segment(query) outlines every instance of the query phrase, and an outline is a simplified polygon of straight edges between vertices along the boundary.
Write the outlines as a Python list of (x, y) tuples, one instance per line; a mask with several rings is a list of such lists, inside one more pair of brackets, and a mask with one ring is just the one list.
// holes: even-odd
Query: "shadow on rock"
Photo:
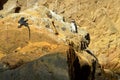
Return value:
[(3, 71), (4, 72), (0, 72), (0, 76), (1, 80), (69, 80), (68, 73), (67, 62), (66, 55), (64, 54), (58, 53), (54, 53), (56, 54), (50, 54), (42, 57), (37, 60), (34, 61), (23, 65), (15, 69)]

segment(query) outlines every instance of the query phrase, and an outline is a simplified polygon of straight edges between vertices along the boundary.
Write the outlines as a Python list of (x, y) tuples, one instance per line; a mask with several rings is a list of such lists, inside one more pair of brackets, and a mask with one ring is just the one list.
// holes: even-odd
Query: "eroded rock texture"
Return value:
[(69, 80), (67, 64), (67, 59), (65, 54), (61, 53), (57, 52), (59, 53), (57, 53), (46, 55), (36, 60), (29, 63), (23, 65), (18, 68), (10, 70), (6, 70), (2, 72), (0, 72), (0, 80), (9, 80), (7, 79), (12, 80)]
[(2, 10), (4, 5), (8, 0), (0, 0), (0, 10)]
[[(67, 54), (68, 64), (68, 70), (70, 78), (70, 80), (91, 80), (89, 79), (91, 71), (91, 66), (87, 63), (86, 63), (82, 62), (84, 63), (80, 62), (79, 58), (76, 54), (73, 48), (70, 46), (70, 47)], [(82, 61), (83, 61), (83, 60), (82, 59)]]
[[(120, 26), (120, 12), (119, 14), (120, 0), (0, 0), (0, 80), (70, 80), (68, 79), (74, 80), (78, 79), (85, 80), (119, 80), (120, 78), (120, 49)], [(28, 19), (28, 23), (30, 27), (31, 32), (31, 36), (29, 40), (29, 33), (27, 29), (24, 25), (22, 28), (18, 28), (19, 21), (21, 17)], [(77, 27), (77, 33), (71, 32), (71, 20), (75, 20)], [(70, 46), (69, 42), (74, 44)]]

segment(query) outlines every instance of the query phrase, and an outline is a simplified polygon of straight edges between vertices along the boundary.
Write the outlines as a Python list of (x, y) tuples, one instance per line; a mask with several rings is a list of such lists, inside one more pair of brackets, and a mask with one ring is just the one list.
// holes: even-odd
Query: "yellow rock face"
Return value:
[[(58, 51), (62, 50), (65, 51), (67, 47), (66, 46), (66, 37), (71, 36), (71, 34), (69, 30), (69, 24), (66, 23), (70, 23), (71, 19), (75, 19), (76, 22), (79, 27), (86, 30), (90, 33), (91, 41), (89, 48), (92, 50), (97, 57), (100, 62), (105, 69), (110, 69), (110, 70), (115, 72), (120, 73), (120, 26), (120, 12), (120, 8), (119, 10), (120, 4), (119, 6), (120, 2), (119, 0), (45, 0), (18, 0), (18, 3), (21, 4), (21, 8), (20, 13), (14, 13), (17, 3), (16, 5), (16, 0), (8, 0), (8, 2), (3, 6), (4, 8), (0, 12), (0, 13), (3, 17), (4, 18), (0, 17), (0, 59), (7, 54), (9, 54), (6, 56), (13, 56), (14, 52), (16, 56), (21, 56), (22, 54), (22, 59), (24, 58), (26, 62), (29, 61), (33, 60), (41, 56), (41, 54), (49, 52)], [(23, 27), (19, 29), (17, 28), (18, 24), (18, 20), (22, 17), (24, 17), (29, 20), (28, 21), (31, 31), (31, 38), (29, 41), (29, 36), (27, 28), (24, 25)], [(64, 17), (65, 19), (65, 23), (55, 19), (55, 18), (50, 19), (46, 14), (50, 9), (59, 15)], [(59, 36), (54, 34), (54, 29), (52, 23), (50, 22), (54, 21), (54, 22), (57, 27), (57, 31), (59, 32)], [(66, 31), (63, 31), (61, 28), (65, 27), (63, 26), (67, 26)], [(78, 43), (80, 42), (76, 39), (80, 38), (79, 37), (75, 38), (74, 42)], [(30, 55), (30, 56), (27, 57), (23, 56), (24, 55)], [(30, 59), (31, 55), (32, 56), (33, 56), (33, 59)], [(33, 53), (38, 53), (36, 54), (38, 55), (34, 54)], [(37, 1), (36, 5), (35, 3)], [(45, 27), (48, 26), (48, 28)]]

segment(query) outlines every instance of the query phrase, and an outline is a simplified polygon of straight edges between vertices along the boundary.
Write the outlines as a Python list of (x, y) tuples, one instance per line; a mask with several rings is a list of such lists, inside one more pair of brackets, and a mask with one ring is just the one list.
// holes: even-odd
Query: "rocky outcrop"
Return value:
[(20, 13), (20, 12), (25, 10), (33, 6), (34, 4), (35, 6), (35, 3), (39, 0), (28, 0), (30, 1), (26, 0), (0, 0), (0, 16), (5, 17), (10, 14), (15, 13)]
[(17, 80), (69, 80), (67, 64), (67, 60), (66, 55), (62, 53), (56, 52), (56, 53), (43, 56), (40, 58), (36, 60), (29, 63), (23, 65), (16, 69), (8, 70), (1, 72), (0, 73), (0, 79), (3, 80), (14, 80), (12, 79)]
[[(86, 47), (83, 49), (79, 48), (83, 46), (84, 46), (86, 42), (82, 43), (81, 42), (83, 41), (81, 37), (81, 40), (77, 39), (77, 40), (81, 41), (77, 44), (74, 43), (74, 42), (75, 40), (73, 39), (71, 40), (74, 40), (74, 41), (70, 42), (69, 43), (69, 48), (67, 52), (67, 57), (68, 67), (68, 71), (70, 78), (70, 80), (119, 80), (119, 75), (118, 75), (115, 73), (109, 70), (104, 69), (97, 58), (94, 54), (95, 53), (90, 52), (92, 51), (86, 48), (88, 47)], [(76, 46), (78, 47), (75, 47)]]
[(102, 1), (94, 0), (90, 0), (92, 1), (86, 0), (67, 0), (63, 0), (59, 1), (59, 0), (54, 1), (50, 0), (45, 0), (44, 3), (45, 1), (44, 5), (48, 6), (49, 9), (56, 11), (56, 13), (60, 14), (64, 16), (66, 21), (70, 21), (71, 19), (75, 19), (77, 24), (81, 27), (85, 29), (90, 33), (91, 37), (91, 42), (89, 46), (97, 56), (100, 62), (104, 67), (105, 69), (109, 69), (114, 71), (120, 73), (119, 66), (120, 68), (119, 61), (119, 55), (120, 49), (119, 51), (120, 45), (120, 37), (119, 39), (120, 31), (120, 18), (119, 8), (120, 1), (118, 0), (100, 0)]
[(0, 0), (0, 10), (2, 10), (4, 5), (8, 0)]
[(76, 53), (72, 47), (70, 46), (68, 51), (67, 54), (68, 66), (68, 70), (70, 78), (70, 80), (90, 80), (91, 68), (91, 67), (88, 62), (87, 62), (83, 59), (79, 59), (81, 58), (77, 56)]
[[(30, 68), (28, 66), (32, 66), (32, 71), (33, 75), (29, 75), (24, 79), (29, 79), (29, 76), (33, 77), (30, 79), (36, 79), (34, 76), (37, 76), (38, 79), (43, 79), (43, 77), (39, 78), (37, 70), (41, 73), (46, 73), (42, 76), (45, 76), (48, 80), (48, 75), (51, 79), (55, 76), (50, 76), (53, 74), (49, 74), (49, 71), (45, 71), (52, 65), (48, 64), (49, 67), (45, 67), (44, 62), (38, 61), (44, 56), (50, 56), (54, 52), (57, 56), (56, 52), (67, 54), (67, 58), (68, 66), (65, 59), (63, 61), (66, 67), (67, 65), (69, 69), (63, 68), (68, 71), (66, 80), (68, 79), (68, 73), (70, 79), (73, 80), (77, 79), (92, 80), (96, 79), (99, 80), (118, 80), (120, 72), (119, 56), (120, 48), (119, 50), (120, 45), (119, 43), (120, 39), (119, 32), (119, 21), (120, 23), (119, 16), (119, 0), (103, 0), (99, 1), (93, 0), (40, 0), (0, 0), (0, 6), (2, 10), (0, 10), (0, 37), (1, 35), (0, 42), (0, 70), (1, 68), (0, 77), (4, 80), (6, 75), (12, 80), (14, 78), (18, 79), (23, 79), (22, 76), (25, 77), (22, 74), (30, 72)], [(24, 26), (20, 29), (18, 29), (18, 22), (21, 17), (25, 17), (28, 21), (30, 27), (31, 33), (31, 37), (29, 41), (29, 33), (26, 27)], [(71, 33), (71, 19), (75, 20), (77, 25), (76, 28), (78, 28), (78, 33)], [(36, 61), (40, 62), (40, 66), (37, 66), (34, 70), (34, 65)], [(69, 42), (75, 43), (71, 47), (69, 44), (68, 46)], [(43, 72), (38, 69), (42, 65)], [(16, 78), (16, 75), (14, 76), (15, 73), (21, 77)], [(53, 68), (50, 72), (55, 72)], [(87, 28), (88, 32), (84, 30)], [(52, 67), (54, 68), (60, 70), (56, 67)], [(56, 75), (58, 77), (62, 75)], [(60, 74), (62, 73), (55, 73), (56, 74)], [(56, 64), (55, 62), (51, 64)], [(59, 79), (55, 77), (55, 79)], [(66, 56), (63, 57), (66, 58)], [(57, 55), (60, 56), (62, 55)]]

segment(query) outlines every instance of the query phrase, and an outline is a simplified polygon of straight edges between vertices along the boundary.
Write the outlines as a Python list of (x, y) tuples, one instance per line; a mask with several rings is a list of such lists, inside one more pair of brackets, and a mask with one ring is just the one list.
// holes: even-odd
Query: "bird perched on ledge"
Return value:
[(75, 20), (71, 20), (71, 25), (70, 29), (71, 27), (71, 32), (75, 33), (79, 33), (78, 32), (77, 26)]

